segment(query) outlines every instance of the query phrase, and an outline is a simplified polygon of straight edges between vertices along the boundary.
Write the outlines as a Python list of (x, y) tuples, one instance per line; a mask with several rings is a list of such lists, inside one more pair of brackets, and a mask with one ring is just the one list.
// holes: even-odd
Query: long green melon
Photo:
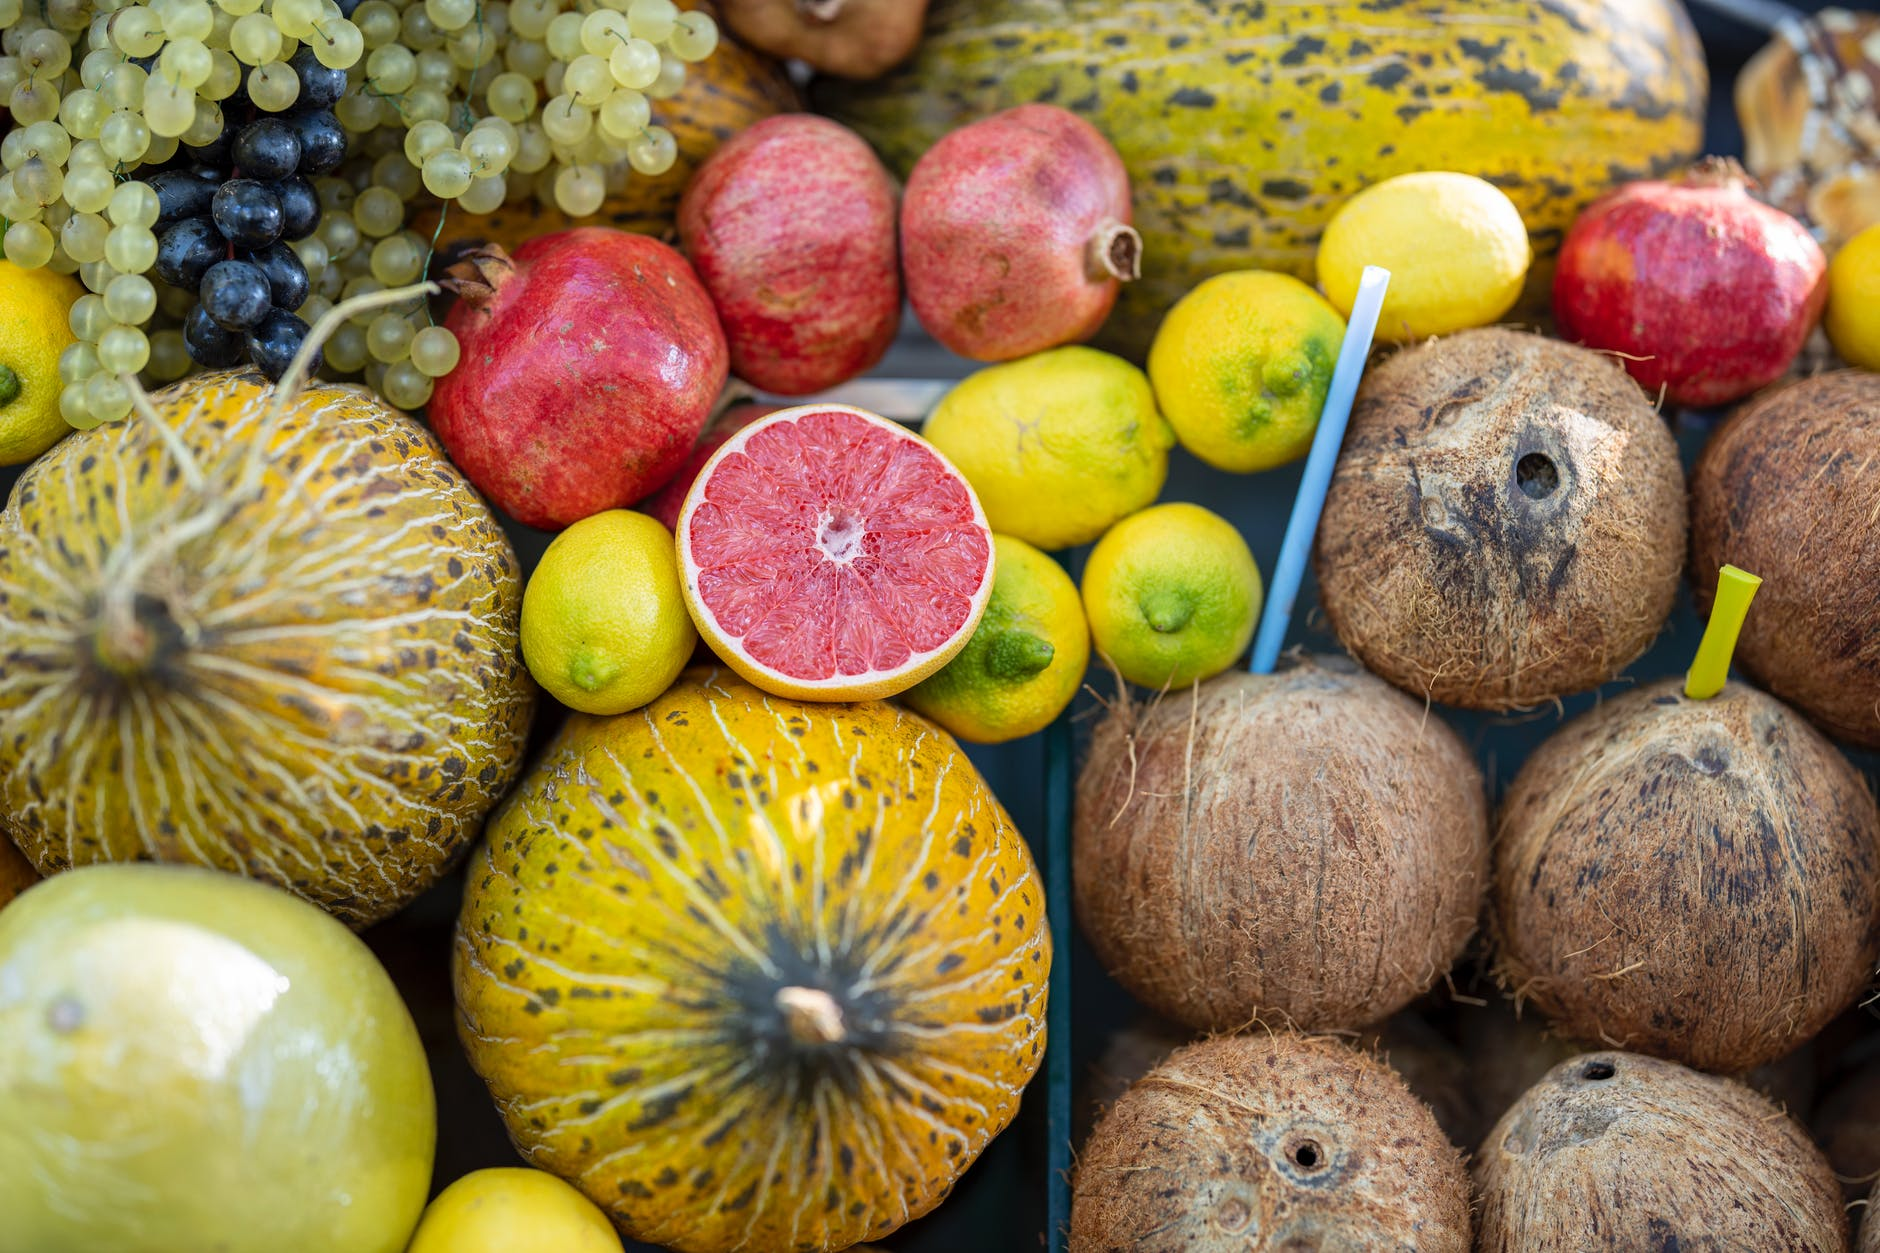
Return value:
[(817, 105), (862, 132), (902, 175), (941, 134), (965, 122), (1029, 100), (1059, 103), (1091, 119), (1120, 150), (1134, 178), (1136, 223), (1146, 241), (1144, 277), (1129, 286), (1098, 343), (1141, 355), (1166, 309), (1197, 282), (1215, 273), (1249, 267), (1276, 269), (1311, 279), (1315, 246), (1330, 215), (1353, 191), (1386, 177), (1425, 168), (1476, 172), (1504, 188), (1521, 209), (1535, 241), (1537, 282), (1545, 282), (1561, 236), (1581, 206), (1615, 183), (1664, 172), (1697, 155), (1708, 82), (1700, 48), (1679, 0), (1027, 0), (934, 0), (922, 49), (906, 68), (872, 83), (822, 83)]

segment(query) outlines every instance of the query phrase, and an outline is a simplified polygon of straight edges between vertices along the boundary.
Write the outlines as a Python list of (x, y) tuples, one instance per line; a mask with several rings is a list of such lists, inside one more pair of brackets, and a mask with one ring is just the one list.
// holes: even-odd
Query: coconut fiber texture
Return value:
[(1698, 610), (1709, 613), (1720, 566), (1728, 561), (1764, 579), (1738, 642), (1734, 660), (1761, 685), (1798, 708), (1834, 737), (1869, 748), (1880, 748), (1880, 374), (1846, 371), (1808, 379), (1748, 404), (1708, 443), (1693, 473), (1691, 504), (1692, 578)]
[(1516, 995), (1536, 1001), (1564, 1033), (1727, 1072), (1759, 1066), (1796, 1048), (1860, 996), (1880, 955), (1880, 815), (1861, 777), (1834, 746), (1783, 704), (1747, 685), (1731, 683), (1715, 698), (1697, 702), (1682, 695), (1681, 680), (1667, 680), (1612, 699), (1567, 724), (1528, 759), (1503, 803), (1495, 855), (1494, 918), (1504, 978)]
[(1735, 1081), (1692, 1071), (1675, 1063), (1622, 1052), (1600, 1052), (1565, 1061), (1531, 1089), (1492, 1130), (1474, 1165), (1479, 1212), (1475, 1248), (1482, 1253), (1592, 1253), (1643, 1250), (1839, 1251), (1847, 1248), (1848, 1228), (1837, 1183), (1825, 1158), (1800, 1126), (1761, 1096)]
[(1322, 604), (1338, 637), (1369, 669), (1418, 696), (1470, 708), (1506, 710), (1531, 706), (1605, 682), (1646, 649), (1674, 604), (1685, 539), (1683, 482), (1674, 440), (1638, 387), (1613, 360), (1585, 349), (1506, 328), (1465, 332), (1399, 353), (1369, 373), (1359, 393), (1319, 530), (1316, 566)]
[(1183, 1049), (1134, 1085), (1097, 1128), (1076, 1171), (1069, 1253), (1256, 1253), (1297, 1249), (1457, 1251), (1469, 1248), (1469, 1187), (1458, 1151), (1445, 1139), (1430, 1111), (1390, 1068), (1372, 1056), (1330, 1038), (1258, 1032), (1220, 1037)]
[(1297, 659), (1268, 677), (1233, 671), (1149, 707), (1116, 714), (1099, 727), (1076, 791), (1073, 872), (1077, 915), (1099, 958), (1124, 986), (1154, 1009), (1197, 1028), (1233, 1031), (1257, 1020), (1309, 1030), (1357, 1028), (1385, 1017), (1431, 986), (1452, 965), (1475, 926), (1487, 869), (1487, 822), (1482, 780), (1471, 754), (1439, 718), (1342, 657)]

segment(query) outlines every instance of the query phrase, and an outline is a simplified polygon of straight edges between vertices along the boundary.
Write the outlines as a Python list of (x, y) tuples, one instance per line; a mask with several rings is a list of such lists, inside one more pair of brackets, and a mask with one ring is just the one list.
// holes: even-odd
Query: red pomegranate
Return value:
[(637, 509), (657, 519), (670, 530), (674, 530), (689, 489), (712, 454), (734, 434), (758, 419), (778, 410), (780, 406), (751, 403), (735, 404), (710, 424), (680, 468), (665, 485), (637, 505)]
[(1574, 223), (1562, 246), (1552, 296), (1560, 336), (1621, 355), (1626, 369), (1649, 391), (1684, 406), (1715, 406), (1730, 403), (1783, 376), (1821, 315), (1827, 292), (1825, 255), (1804, 226), (1792, 216), (1750, 197), (1748, 178), (1734, 161), (1712, 157), (1674, 180), (1631, 183), (1589, 206)]
[(814, 115), (788, 114), (765, 118), (722, 145), (695, 175), (678, 208), (678, 227), (683, 247), (720, 312), (734, 374), (765, 391), (793, 397), (830, 388), (868, 370), (884, 356), (898, 329), (901, 306), (894, 184), (865, 141), (838, 123)]
[(1083, 118), (1055, 106), (1029, 103), (950, 132), (921, 157), (909, 175), (901, 216), (903, 260), (909, 299), (923, 326), (944, 346), (963, 356), (985, 361), (1006, 360), (1089, 338), (1100, 328), (1115, 302), (1122, 282), (1139, 276), (1141, 239), (1131, 226), (1130, 182), (1121, 159), (1106, 139)]
[(536, 237), (510, 255), (495, 245), (480, 250), (452, 269), (450, 284), (460, 297), (445, 322), (462, 343), (461, 364), (439, 381), (429, 407), (430, 422), (456, 464), (498, 507), (524, 524), (555, 530), (598, 512), (631, 504), (666, 483), (691, 451), (728, 376), (726, 342), (711, 300), (679, 252), (650, 237), (607, 228), (583, 227)]

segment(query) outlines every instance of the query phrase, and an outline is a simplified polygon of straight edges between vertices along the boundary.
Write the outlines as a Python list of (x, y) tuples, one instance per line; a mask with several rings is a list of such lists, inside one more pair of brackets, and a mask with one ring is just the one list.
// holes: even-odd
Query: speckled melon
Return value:
[(947, 734), (885, 702), (827, 706), (773, 698), (720, 672), (692, 671), (650, 707), (609, 720), (574, 716), (495, 817), (470, 867), (454, 962), (462, 1041), (525, 1158), (578, 1184), (630, 1237), (690, 1253), (820, 1253), (884, 1235), (932, 1209), (1012, 1115), (1043, 1054), (1050, 939), (1034, 863), (997, 801)]
[(4, 905), (36, 882), (39, 878), (32, 866), (9, 840), (0, 835), (0, 907)]
[(1311, 280), (1317, 240), (1330, 215), (1352, 192), (1388, 176), (1429, 168), (1480, 174), (1506, 189), (1528, 221), (1537, 256), (1533, 290), (1544, 293), (1560, 238), (1583, 204), (1611, 185), (1682, 165), (1700, 149), (1707, 80), (1701, 50), (1679, 0), (1082, 0), (935, 0), (916, 59), (874, 83), (819, 83), (816, 103), (866, 135), (900, 174), (947, 129), (1028, 100), (1050, 101), (1083, 114), (1111, 138), (1133, 175), (1136, 226), (1145, 239), (1143, 278), (1128, 285), (1098, 344), (1141, 353), (1165, 310), (1205, 276), (1242, 268), (1276, 269)]
[(152, 398), (164, 430), (142, 415), (70, 436), (26, 469), (0, 519), (0, 827), (45, 875), (93, 862), (151, 860), (200, 864), (275, 882), (357, 926), (390, 914), (442, 874), (518, 771), (535, 693), (517, 650), (520, 585), (517, 561), (492, 514), (422, 426), (356, 387), (313, 386), (270, 415), (272, 388), (253, 371), (199, 375)]

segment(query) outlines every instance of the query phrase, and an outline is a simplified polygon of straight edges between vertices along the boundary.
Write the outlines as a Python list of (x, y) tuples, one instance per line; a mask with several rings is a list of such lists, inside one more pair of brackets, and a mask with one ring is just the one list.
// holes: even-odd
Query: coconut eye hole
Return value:
[(1515, 482), (1520, 491), (1530, 499), (1539, 500), (1552, 495), (1559, 487), (1560, 477), (1558, 469), (1552, 459), (1540, 452), (1530, 452), (1520, 458), (1515, 465)]
[(1582, 1078), (1589, 1081), (1604, 1081), (1613, 1078), (1616, 1072), (1614, 1067), (1610, 1062), (1602, 1061), (1593, 1061), (1587, 1063), (1581, 1070)]
[(1217, 1208), (1215, 1215), (1217, 1225), (1224, 1231), (1236, 1232), (1246, 1227), (1252, 1216), (1251, 1207), (1239, 1197), (1230, 1197)]
[(1287, 1151), (1288, 1158), (1298, 1169), (1309, 1173), (1324, 1169), (1327, 1164), (1327, 1155), (1318, 1142), (1308, 1139), (1303, 1139), (1293, 1143)]

